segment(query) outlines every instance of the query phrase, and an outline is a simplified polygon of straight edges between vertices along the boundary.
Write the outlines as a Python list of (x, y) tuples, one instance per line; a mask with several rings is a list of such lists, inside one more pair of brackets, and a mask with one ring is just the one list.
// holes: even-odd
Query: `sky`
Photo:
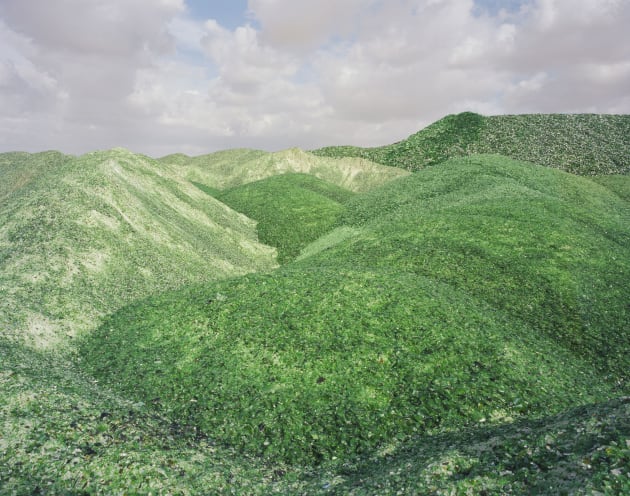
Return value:
[(446, 115), (470, 110), (486, 115), (525, 113), (630, 113), (630, 0), (88, 0), (0, 0), (0, 152), (19, 150), (32, 152), (54, 149), (73, 154), (120, 146), (155, 157), (177, 152), (196, 155), (229, 148), (255, 148), (272, 151), (296, 146), (307, 149), (336, 144), (375, 146), (398, 141)]

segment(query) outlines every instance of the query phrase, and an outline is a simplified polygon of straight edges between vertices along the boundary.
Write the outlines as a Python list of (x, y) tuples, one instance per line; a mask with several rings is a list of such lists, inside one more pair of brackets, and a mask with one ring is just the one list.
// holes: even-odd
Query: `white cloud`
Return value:
[[(485, 57), (490, 49), (493, 27), (486, 19), (477, 18), (472, 15), (473, 2), (466, 0), (445, 0), (440, 2), (399, 2), (378, 13), (369, 25), (371, 29), (362, 33), (346, 52), (340, 53), (321, 53), (317, 61), (318, 72), (322, 75), (321, 85), (326, 95), (339, 115), (360, 122), (366, 120), (372, 122), (401, 119), (409, 121), (425, 118), (433, 119), (443, 115), (444, 109), (459, 101), (470, 102), (499, 91), (503, 76), (485, 72), (485, 61), (480, 68), (475, 67), (475, 62)], [(379, 32), (372, 29), (377, 25), (381, 26)]]
[(155, 155), (174, 151), (201, 152), (224, 147), (250, 146), (274, 149), (292, 146), (312, 147), (337, 143), (373, 145), (395, 141), (448, 113), (472, 110), (487, 113), (603, 111), (630, 112), (630, 41), (625, 31), (630, 23), (630, 3), (625, 0), (518, 0), (509, 10), (483, 9), (472, 0), (249, 0), (249, 20), (233, 30), (223, 27), (220, 20), (192, 19), (182, 0), (1, 0), (0, 15), (0, 149), (58, 148), (73, 152), (120, 145)]
[(250, 12), (261, 23), (264, 40), (274, 46), (279, 46), (289, 51), (298, 51), (315, 47), (334, 36), (347, 37), (357, 30), (362, 17), (374, 5), (379, 2), (372, 0), (345, 0), (341, 2), (336, 0), (303, 1), (285, 0), (249, 0), (248, 5)]
[[(137, 71), (150, 65), (156, 56), (173, 50), (172, 40), (166, 29), (166, 22), (183, 9), (181, 1), (121, 0), (102, 1), (96, 0), (60, 0), (56, 2), (37, 0), (4, 0), (0, 6), (0, 15), (3, 21), (0, 31), (0, 41), (7, 43), (14, 51), (0, 50), (5, 65), (12, 65), (24, 83), (20, 96), (13, 99), (21, 101), (20, 114), (23, 118), (0, 143), (3, 148), (61, 148), (71, 151), (83, 151), (88, 147), (114, 146), (118, 139), (126, 139), (126, 133), (137, 121), (137, 117), (131, 113), (126, 99), (133, 90)], [(39, 127), (45, 126), (60, 133), (41, 133)], [(94, 136), (88, 129), (97, 130), (102, 134)], [(33, 98), (34, 91), (40, 98)]]
[(209, 56), (219, 68), (222, 79), (235, 90), (250, 93), (255, 92), (258, 87), (278, 78), (292, 77), (298, 70), (299, 62), (293, 57), (264, 44), (260, 43), (258, 32), (249, 25), (238, 28), (232, 32), (221, 27), (215, 20), (206, 22), (206, 35), (203, 40), (203, 44)]
[(82, 54), (92, 57), (104, 56), (109, 57), (116, 56), (125, 58), (132, 54), (137, 54), (139, 50), (160, 51), (168, 48), (169, 40), (162, 25), (163, 21), (181, 10), (184, 6), (178, 1), (170, 1), (152, 2), (148, 0), (112, 0), (105, 2), (98, 0), (59, 0), (54, 2), (38, 0), (2, 0), (2, 14), (9, 22), (12, 28), (31, 38), (34, 42), (54, 52), (77, 55)]
[(630, 86), (630, 60), (621, 62), (609, 64), (603, 63), (597, 63), (585, 64), (579, 68), (582, 73), (583, 78), (593, 84), (605, 86), (614, 86), (621, 85), (627, 90)]
[(225, 142), (225, 139), (241, 139), (246, 144), (260, 143), (262, 139), (268, 139), (271, 147), (283, 147), (278, 130), (284, 130), (280, 136), (285, 137), (308, 132), (308, 115), (321, 114), (322, 101), (318, 91), (312, 84), (294, 82), (300, 64), (293, 55), (286, 54), (260, 42), (258, 32), (249, 25), (239, 27), (232, 31), (224, 28), (212, 19), (203, 24), (201, 43), (210, 63), (217, 68), (217, 75), (210, 78), (204, 76), (204, 67), (192, 67), (166, 60), (141, 73), (130, 101), (148, 113), (153, 113), (162, 125), (174, 127), (178, 126), (207, 132), (213, 141)]
[(193, 52), (202, 52), (202, 40), (205, 35), (205, 32), (202, 23), (186, 17), (181, 16), (177, 16), (170, 21), (168, 25), (168, 31), (175, 41), (178, 49)]
[(28, 118), (32, 119), (58, 112), (67, 99), (67, 95), (52, 76), (44, 68), (38, 67), (32, 63), (29, 57), (36, 53), (36, 49), (28, 38), (13, 31), (0, 19), (0, 39), (8, 42), (0, 45), (0, 101), (1, 115), (13, 122), (28, 122)]

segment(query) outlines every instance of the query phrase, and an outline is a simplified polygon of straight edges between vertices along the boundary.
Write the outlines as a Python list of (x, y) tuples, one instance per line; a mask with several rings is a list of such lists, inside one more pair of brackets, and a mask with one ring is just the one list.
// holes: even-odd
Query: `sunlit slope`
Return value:
[(74, 157), (64, 155), (55, 151), (51, 151), (34, 154), (23, 152), (0, 153), (0, 205), (6, 203), (12, 195), (19, 195), (23, 189), (28, 190), (28, 185), (39, 176), (54, 173), (55, 169), (64, 166), (62, 165)]
[(628, 392), (627, 375), (630, 369), (627, 302), (630, 298), (630, 229), (628, 205), (600, 185), (565, 173), (489, 155), (451, 162), (396, 181), (350, 201), (340, 227), (348, 232), (309, 256), (275, 271), (164, 294), (128, 307), (113, 315), (81, 345), (85, 367), (102, 381), (233, 447), (291, 462), (315, 463), (397, 449), (413, 435), (520, 417), (535, 417)]
[(353, 192), (307, 174), (285, 173), (214, 193), (216, 198), (257, 222), (257, 230), (260, 241), (278, 249), (278, 262), (285, 262), (295, 258), (304, 247), (332, 229), (344, 211), (344, 203), (354, 196)]
[(305, 173), (355, 192), (365, 191), (385, 183), (392, 179), (406, 175), (406, 171), (377, 164), (361, 158), (341, 158), (319, 157), (295, 148), (278, 152), (271, 153), (254, 150), (239, 149), (223, 151), (197, 157), (187, 157), (181, 154), (167, 156), (160, 159), (161, 162), (174, 165), (190, 180), (215, 189), (225, 189), (285, 173)]
[(619, 380), (625, 381), (629, 370), (630, 336), (628, 331), (630, 287), (630, 211), (628, 203), (593, 181), (542, 167), (515, 162), (499, 156), (478, 156), (445, 162), (443, 170), (428, 170), (417, 176), (388, 185), (347, 204), (345, 225), (367, 228), (371, 234), (351, 241), (357, 249), (350, 251), (343, 247), (331, 250), (325, 257), (374, 268), (396, 265), (402, 269), (444, 282), (509, 313), (516, 319), (562, 343), (580, 356), (586, 356), (603, 371), (615, 373)]
[[(136, 298), (189, 282), (210, 280), (274, 267), (274, 250), (257, 242), (255, 223), (200, 191), (170, 168), (146, 157), (121, 150), (91, 153), (71, 160), (59, 160), (54, 166), (48, 163), (3, 202), (0, 208), (0, 316), (5, 335), (42, 346), (51, 345), (94, 325), (100, 316)], [(27, 171), (36, 169), (25, 158), (26, 165), (18, 163), (15, 167)], [(41, 156), (33, 155), (34, 159), (39, 167)]]
[(347, 146), (326, 147), (312, 152), (319, 156), (342, 157), (362, 157), (380, 163), (413, 171), (442, 162), (447, 159), (481, 153), (498, 154), (583, 175), (630, 173), (630, 115), (577, 114), (573, 115), (553, 114), (510, 115), (486, 117), (467, 112), (448, 116), (397, 143), (376, 148), (362, 148)]

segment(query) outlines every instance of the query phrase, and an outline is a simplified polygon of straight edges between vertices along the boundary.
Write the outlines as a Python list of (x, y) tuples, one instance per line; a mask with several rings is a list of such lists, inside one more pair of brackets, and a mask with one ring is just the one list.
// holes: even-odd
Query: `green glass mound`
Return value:
[(498, 154), (582, 175), (623, 174), (630, 172), (630, 115), (569, 114), (541, 114), (507, 115), (486, 117), (469, 112), (447, 116), (399, 142), (381, 147), (363, 148), (348, 146), (332, 146), (313, 151), (315, 155), (331, 157), (360, 157), (379, 163), (413, 171), (441, 163), (449, 159), (476, 154)]
[(283, 263), (296, 258), (304, 247), (332, 229), (336, 224), (344, 210), (343, 204), (355, 195), (350, 191), (307, 174), (286, 173), (218, 192), (214, 196), (235, 210), (256, 221), (259, 240), (278, 249), (278, 261)]
[(630, 299), (630, 212), (628, 204), (606, 188), (585, 178), (496, 156), (477, 156), (449, 162), (395, 181), (345, 202), (345, 208), (336, 225), (346, 233), (306, 256), (271, 273), (251, 275), (162, 294), (124, 308), (113, 315), (81, 344), (82, 363), (98, 380), (226, 446), (289, 463), (318, 464), (397, 449), (414, 436), (480, 424), (506, 422), (523, 417), (534, 418), (627, 393), (630, 343), (627, 331), (627, 303)]

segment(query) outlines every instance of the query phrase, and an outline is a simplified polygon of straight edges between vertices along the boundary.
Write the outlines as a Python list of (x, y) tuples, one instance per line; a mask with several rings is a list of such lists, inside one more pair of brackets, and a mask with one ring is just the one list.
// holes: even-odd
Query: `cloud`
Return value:
[(47, 51), (46, 55), (54, 54), (58, 57), (69, 56), (87, 58), (120, 58), (125, 59), (139, 56), (143, 52), (159, 52), (169, 48), (169, 39), (163, 27), (163, 21), (182, 9), (183, 3), (172, 0), (153, 2), (145, 0), (113, 0), (106, 2), (95, 0), (60, 0), (52, 3), (40, 0), (3, 0), (1, 13), (12, 29), (26, 36), (43, 49)]
[[(286, 128), (285, 135), (301, 126), (300, 122), (303, 112), (320, 106), (319, 95), (312, 85), (295, 83), (294, 79), (300, 65), (296, 58), (261, 43), (257, 31), (250, 26), (241, 26), (232, 31), (221, 27), (214, 19), (204, 23), (200, 44), (209, 60), (216, 69), (218, 74), (210, 78), (204, 78), (204, 67), (199, 66), (195, 68), (171, 61), (166, 61), (142, 72), (136, 82), (136, 88), (130, 99), (133, 104), (158, 113), (159, 123), (172, 126), (180, 125), (205, 130), (212, 136), (221, 138), (237, 136), (255, 138), (267, 134), (277, 134), (279, 129)], [(204, 81), (204, 88), (194, 83), (199, 81)]]
[(260, 43), (258, 32), (249, 25), (240, 27), (233, 31), (229, 31), (223, 28), (214, 20), (206, 21), (206, 35), (203, 39), (202, 43), (208, 55), (220, 69), (220, 74), (223, 81), (236, 91), (243, 93), (253, 93), (269, 81), (293, 76), (298, 70), (299, 62), (292, 56)]
[(260, 23), (263, 37), (265, 42), (276, 47), (281, 47), (289, 51), (300, 51), (313, 48), (328, 41), (332, 37), (347, 38), (359, 29), (360, 22), (363, 16), (370, 13), (370, 9), (379, 2), (372, 0), (345, 0), (341, 2), (334, 0), (305, 1), (299, 2), (288, 0), (249, 0), (248, 5), (251, 15)]
[[(51, 136), (44, 146), (54, 148), (65, 146), (72, 150), (83, 149), (85, 145), (78, 143), (69, 143), (73, 136), (85, 135), (82, 129), (104, 129), (103, 136), (110, 138), (121, 132), (125, 124), (135, 120), (126, 102), (126, 98), (133, 90), (137, 72), (141, 68), (150, 65), (156, 54), (167, 53), (173, 49), (171, 38), (165, 28), (165, 23), (184, 8), (180, 1), (164, 0), (156, 2), (149, 0), (113, 0), (105, 3), (97, 0), (62, 0), (55, 2), (36, 0), (3, 0), (0, 11), (3, 20), (0, 38), (12, 48), (12, 52), (0, 50), (5, 68), (13, 68), (13, 80), (19, 76), (24, 84), (21, 93), (13, 96), (13, 102), (19, 102), (21, 115), (26, 121), (20, 123), (24, 133), (21, 140), (27, 143)], [(33, 130), (42, 126), (42, 119), (49, 122), (50, 129), (58, 128), (63, 136), (37, 133)], [(92, 146), (102, 144), (91, 136), (89, 142)], [(52, 142), (52, 136), (63, 139), (60, 143)]]
[(177, 151), (200, 153), (220, 148), (248, 146), (275, 149), (298, 145), (307, 148), (338, 143), (376, 145), (398, 140), (448, 113), (470, 110), (487, 113), (548, 112), (630, 112), (630, 43), (623, 43), (630, 20), (630, 3), (624, 0), (514, 0), (506, 3), (493, 0), (302, 0), (250, 0), (242, 25), (227, 29), (220, 19), (194, 19), (182, 0), (57, 0), (3, 0), (0, 6), (0, 148), (27, 149), (58, 148), (73, 152), (121, 145), (153, 155)]
[(626, 93), (630, 83), (630, 75), (627, 68), (630, 63), (630, 45), (622, 41), (627, 38), (625, 26), (630, 25), (630, 3), (619, 0), (540, 0), (529, 9), (529, 14), (514, 36), (513, 45), (508, 57), (497, 57), (496, 64), (513, 74), (514, 81), (505, 91), (504, 106), (512, 112), (617, 112), (621, 109), (628, 113)]
[(496, 26), (487, 19), (475, 17), (472, 12), (474, 3), (467, 0), (449, 0), (438, 2), (400, 2), (390, 3), (374, 15), (352, 45), (343, 53), (325, 52), (320, 54), (317, 61), (318, 73), (322, 76), (320, 82), (327, 99), (341, 118), (357, 121), (380, 122), (387, 120), (405, 120), (411, 123), (424, 119), (438, 118), (451, 109), (459, 107), (476, 108), (499, 91), (505, 83), (505, 74), (488, 71), (488, 54), (495, 49)]
[(39, 112), (54, 111), (56, 101), (63, 100), (66, 96), (60, 89), (56, 80), (47, 73), (34, 65), (23, 53), (29, 53), (32, 49), (29, 40), (9, 30), (7, 26), (0, 21), (0, 39), (10, 40), (11, 44), (5, 44), (4, 49), (0, 48), (0, 107), (4, 116), (21, 116), (35, 109)]
[(584, 63), (628, 60), (630, 54), (629, 44), (623, 42), (627, 37), (625, 26), (630, 22), (630, 3), (618, 0), (540, 0), (532, 8), (530, 14), (516, 36), (516, 44), (515, 57), (511, 61), (504, 61), (510, 68), (536, 71), (545, 68), (564, 67)]

